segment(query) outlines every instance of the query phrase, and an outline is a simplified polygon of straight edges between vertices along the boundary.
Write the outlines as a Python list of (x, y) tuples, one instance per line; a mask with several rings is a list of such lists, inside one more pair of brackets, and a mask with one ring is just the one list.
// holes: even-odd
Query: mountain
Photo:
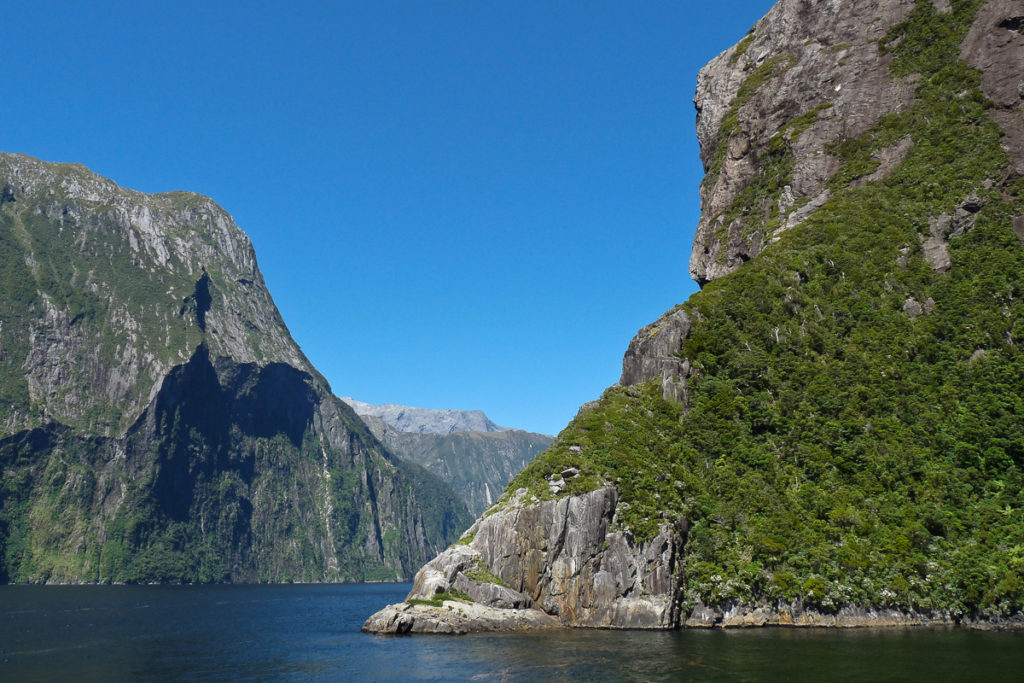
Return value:
[(369, 415), (360, 415), (371, 431), (392, 454), (421, 466), (441, 478), (463, 499), (472, 515), (480, 515), (495, 501), (511, 478), (520, 472), (537, 455), (552, 444), (554, 437), (517, 430), (489, 431), (455, 431), (448, 433), (424, 433), (399, 431), (380, 418)]
[(456, 431), (498, 432), (507, 430), (495, 424), (480, 410), (463, 411), (451, 409), (432, 409), (411, 407), (392, 404), (375, 405), (367, 404), (349, 397), (343, 397), (342, 400), (349, 404), (360, 416), (373, 416), (381, 419), (396, 430), (403, 432), (447, 434)]
[(364, 627), (376, 631), (458, 631), (550, 625), (656, 628), (764, 625), (824, 626), (953, 624), (983, 628), (1024, 627), (1024, 117), (1022, 84), (1024, 6), (1018, 0), (781, 0), (740, 42), (710, 62), (697, 77), (697, 128), (706, 175), (701, 187), (702, 210), (689, 267), (703, 289), (639, 332), (626, 350), (621, 381), (578, 415), (457, 543), (419, 570), (409, 602), (380, 611)]
[(19, 154), (0, 154), (0, 541), (0, 582), (156, 582), (377, 580), (403, 578), (453, 539), (470, 520), (463, 505), (439, 478), (388, 453), (347, 405), (337, 399), (291, 338), (266, 287), (249, 240), (213, 200), (186, 192), (149, 195), (124, 189), (79, 165), (46, 163)]

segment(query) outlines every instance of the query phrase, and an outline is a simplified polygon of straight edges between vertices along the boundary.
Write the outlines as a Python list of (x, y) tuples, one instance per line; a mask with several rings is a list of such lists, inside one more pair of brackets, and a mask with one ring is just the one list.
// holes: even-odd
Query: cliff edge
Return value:
[(435, 631), (459, 601), (510, 616), (530, 613), (532, 625), (656, 628), (777, 625), (842, 627), (953, 624), (975, 628), (1021, 628), (1024, 616), (1024, 340), (1024, 4), (1018, 0), (781, 0), (743, 39), (700, 71), (695, 101), (705, 178), (701, 186), (702, 211), (689, 268), (703, 290), (639, 331), (625, 352), (621, 382), (582, 409), (549, 449), (532, 461), (461, 541), (420, 570), (408, 602), (373, 616), (365, 628), (376, 631)]

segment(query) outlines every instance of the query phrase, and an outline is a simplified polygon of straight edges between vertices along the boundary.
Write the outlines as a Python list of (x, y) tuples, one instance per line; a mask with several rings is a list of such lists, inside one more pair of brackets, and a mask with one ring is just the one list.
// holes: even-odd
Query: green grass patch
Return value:
[(453, 589), (447, 592), (437, 593), (433, 599), (413, 598), (406, 600), (406, 603), (410, 605), (422, 605), (434, 607), (442, 607), (445, 601), (453, 601), (471, 604), (475, 601), (467, 594)]
[(735, 50), (728, 60), (729, 66), (734, 66), (745, 54), (755, 38), (754, 30), (752, 27), (747, 35), (737, 44)]
[(490, 568), (479, 558), (475, 558), (471, 568), (462, 572), (468, 579), (481, 583), (489, 583), (494, 584), (508, 588), (508, 584), (503, 580), (492, 572)]

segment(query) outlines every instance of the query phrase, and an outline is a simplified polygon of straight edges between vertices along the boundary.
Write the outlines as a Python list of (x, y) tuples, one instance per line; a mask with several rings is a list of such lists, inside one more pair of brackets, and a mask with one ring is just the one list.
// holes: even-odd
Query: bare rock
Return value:
[(479, 554), (467, 546), (463, 545), (453, 545), (423, 566), (415, 575), (412, 589), (407, 598), (433, 599), (437, 594), (448, 592), (451, 588), (452, 583), (459, 572), (469, 569)]
[(913, 320), (922, 314), (924, 310), (922, 304), (912, 297), (906, 299), (903, 305), (903, 312)]
[(1021, 67), (1024, 62), (1024, 34), (1021, 29), (1024, 12), (1024, 4), (1019, 0), (989, 0), (978, 11), (973, 24), (961, 46), (961, 59), (982, 72), (982, 92), (997, 106), (989, 113), (1005, 133), (1002, 143), (1011, 156), (1011, 175), (1017, 177), (1024, 176), (1024, 118), (1021, 114), (1021, 106), (1024, 99), (1024, 72)]
[(922, 315), (929, 315), (934, 311), (936, 304), (933, 298), (929, 297), (922, 303), (913, 297), (908, 297), (904, 302), (902, 309), (905, 314), (913, 320)]
[(952, 215), (944, 214), (929, 220), (929, 234), (921, 237), (923, 255), (935, 271), (947, 272), (951, 266), (951, 259), (949, 249), (949, 239), (962, 236), (974, 226), (979, 211), (983, 208), (988, 200), (977, 192), (973, 192), (960, 202)]
[(368, 618), (361, 630), (365, 632), (387, 634), (425, 633), (458, 635), (483, 631), (513, 631), (551, 628), (559, 625), (556, 620), (537, 609), (503, 609), (458, 601), (446, 601), (439, 607), (401, 603), (386, 607)]
[(664, 398), (687, 403), (686, 379), (690, 371), (689, 362), (678, 355), (682, 348), (682, 344), (689, 333), (691, 322), (689, 316), (680, 308), (668, 312), (656, 322), (641, 329), (631, 341), (623, 359), (623, 370), (620, 383), (625, 386), (632, 386), (655, 378), (662, 379)]
[(490, 582), (471, 579), (461, 573), (457, 575), (453, 585), (454, 589), (471, 597), (475, 603), (490, 607), (505, 609), (516, 609), (529, 607), (531, 601), (524, 595), (505, 586)]
[[(680, 578), (674, 570), (685, 539), (686, 525), (663, 524), (657, 536), (646, 542), (638, 542), (627, 532), (610, 530), (618, 504), (617, 490), (609, 486), (587, 494), (522, 506), (521, 502), (477, 521), (466, 534), (473, 538), (468, 545), (451, 546), (419, 571), (408, 599), (430, 599), (453, 590), (472, 596), (473, 605), (454, 604), (452, 610), (396, 604), (368, 619), (364, 630), (379, 632), (460, 632), (553, 625), (645, 629), (663, 629), (679, 626)], [(473, 567), (485, 567), (495, 580), (482, 580)]]
[(694, 606), (685, 622), (686, 626), (692, 628), (744, 628), (770, 626), (780, 626), (810, 628), (898, 628), (928, 626), (952, 626), (958, 623), (950, 614), (943, 612), (903, 612), (898, 610), (881, 608), (844, 607), (835, 612), (823, 612), (810, 608), (806, 608), (799, 602), (790, 603), (749, 605), (733, 601), (722, 608), (712, 608), (699, 603)]
[[(802, 223), (812, 214), (826, 203), (831, 195), (831, 191), (826, 189), (808, 202), (788, 215), (785, 222), (784, 229), (788, 230)], [(773, 237), (773, 241), (779, 237), (777, 232)]]
[[(787, 135), (787, 143), (794, 156), (794, 170), (786, 205), (804, 198), (819, 198), (840, 163), (825, 152), (830, 142), (863, 134), (886, 113), (902, 110), (912, 103), (915, 78), (895, 79), (889, 70), (890, 56), (879, 54), (878, 41), (890, 28), (906, 18), (914, 4), (911, 0), (866, 0), (862, 2), (807, 3), (800, 0), (781, 0), (755, 25), (747, 39), (713, 59), (699, 74), (695, 103), (698, 113), (697, 127), (705, 169), (710, 171), (717, 155), (722, 165), (701, 187), (702, 215), (697, 228), (690, 264), (691, 275), (702, 284), (735, 270), (769, 244), (773, 235), (764, 233), (767, 217), (748, 216), (742, 221), (726, 225), (721, 219), (761, 170), (761, 160), (774, 136)], [(777, 66), (744, 103), (735, 99), (741, 87), (755, 70), (767, 64)], [(906, 153), (909, 143), (879, 153), (879, 178), (890, 172)], [(797, 117), (818, 110), (817, 118), (798, 134), (787, 134), (786, 125)], [(820, 207), (823, 202), (778, 224), (781, 229), (795, 226)], [(732, 111), (738, 128), (723, 136), (723, 123)], [(717, 150), (720, 144), (729, 146), (723, 155)], [(769, 206), (781, 199), (782, 187)]]
[(951, 224), (951, 216), (944, 214), (929, 221), (929, 235), (922, 238), (922, 249), (924, 257), (935, 271), (947, 272), (951, 265), (951, 261), (947, 238)]

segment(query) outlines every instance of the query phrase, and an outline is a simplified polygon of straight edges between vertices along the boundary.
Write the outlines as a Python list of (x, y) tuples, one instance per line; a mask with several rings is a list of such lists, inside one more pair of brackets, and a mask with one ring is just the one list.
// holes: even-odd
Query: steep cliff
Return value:
[[(636, 334), (624, 357), (622, 381), (580, 412), (551, 447), (517, 476), (464, 542), (421, 570), (409, 604), (389, 608), (366, 623), (369, 630), (443, 630), (443, 611), (422, 602), (439, 588), (448, 608), (470, 599), (502, 614), (537, 612), (551, 621), (488, 618), (483, 628), (561, 624), (623, 627), (734, 626), (773, 624), (846, 626), (944, 623), (988, 628), (1024, 625), (1024, 355), (1020, 347), (1024, 322), (1024, 34), (1024, 3), (1017, 0), (856, 0), (849, 2), (782, 0), (738, 43), (701, 70), (695, 99), (706, 177), (700, 189), (703, 209), (691, 259), (691, 272), (704, 289)], [(503, 540), (498, 554), (478, 530), (499, 515), (528, 538), (548, 538), (562, 526), (595, 535), (588, 557), (568, 556), (560, 545)], [(496, 577), (524, 596), (524, 607), (509, 610), (482, 592), (462, 588), (460, 558), (471, 550), (484, 565), (475, 577)], [(540, 511), (560, 505), (571, 511), (602, 491), (613, 491), (603, 527), (571, 514), (548, 517)], [(668, 579), (649, 587), (638, 568), (657, 544), (669, 549)], [(607, 582), (600, 570), (615, 546), (616, 566), (635, 567), (638, 579)], [(642, 596), (663, 609), (614, 611), (623, 599)], [(624, 615), (593, 621), (592, 613)], [(523, 571), (537, 582), (516, 582)]]
[(348, 407), (337, 399), (291, 338), (262, 280), (251, 244), (226, 213), (206, 197), (188, 193), (148, 195), (124, 189), (78, 165), (44, 163), (22, 155), (0, 154), (0, 404), (0, 581), (63, 582), (128, 581), (322, 581), (404, 577), (449, 542), (468, 522), (464, 507), (435, 476), (389, 455)]
[(421, 466), (441, 478), (463, 499), (472, 515), (480, 515), (500, 495), (508, 481), (554, 441), (553, 437), (511, 429), (496, 431), (452, 431), (445, 433), (430, 433), (399, 431), (380, 418), (369, 415), (359, 415), (376, 438), (394, 455)]

